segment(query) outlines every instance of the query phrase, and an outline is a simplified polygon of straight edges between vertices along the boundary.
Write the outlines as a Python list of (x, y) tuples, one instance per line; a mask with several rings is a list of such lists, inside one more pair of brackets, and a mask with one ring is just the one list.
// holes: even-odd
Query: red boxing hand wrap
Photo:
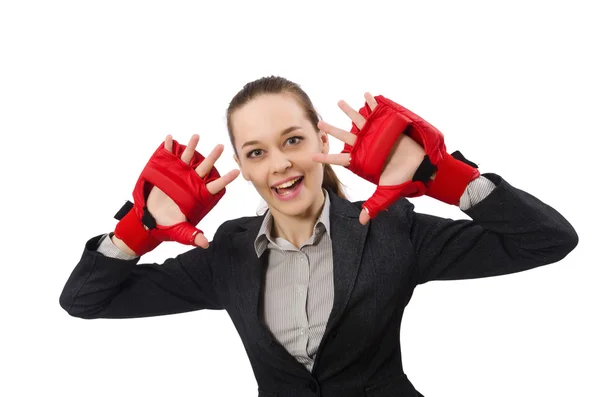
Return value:
[(346, 143), (341, 153), (350, 153), (350, 163), (347, 168), (374, 184), (378, 184), (386, 160), (391, 148), (406, 128), (410, 125), (410, 121), (396, 112), (388, 106), (382, 106), (378, 105), (372, 113), (367, 105), (369, 116), (364, 114), (364, 108), (359, 111), (366, 119), (365, 123), (361, 131), (353, 124), (352, 132), (356, 135), (356, 140), (353, 147)]
[[(195, 227), (206, 214), (215, 206), (225, 193), (225, 188), (213, 196), (206, 188), (206, 184), (219, 178), (219, 174), (214, 166), (203, 179), (196, 173), (195, 168), (206, 159), (199, 153), (195, 151), (189, 165), (182, 161), (181, 156), (186, 147), (173, 140), (172, 153), (164, 148), (164, 143), (159, 146), (143, 170), (136, 184), (133, 192), (134, 204), (127, 202), (114, 217), (120, 220), (115, 229), (115, 236), (121, 240), (139, 256), (154, 249), (163, 241), (175, 241), (188, 245), (193, 245), (196, 234), (202, 231)], [(186, 217), (187, 221), (169, 226), (158, 225), (146, 207), (146, 200), (153, 186), (157, 187), (175, 202)]]
[[(363, 205), (371, 218), (376, 217), (378, 213), (388, 207), (401, 197), (415, 197), (426, 195), (456, 206), (469, 182), (480, 175), (476, 165), (466, 159), (457, 151), (451, 155), (447, 153), (443, 135), (439, 130), (417, 115), (398, 104), (382, 96), (376, 96), (377, 105), (373, 112), (367, 103), (358, 111), (366, 120), (361, 130), (353, 123), (351, 131), (357, 136), (354, 145), (345, 144), (342, 153), (350, 153), (351, 160), (348, 169), (372, 183), (378, 184), (386, 160), (394, 144), (403, 132), (424, 148), (426, 154), (420, 166), (416, 171), (411, 180), (395, 186), (378, 186), (374, 194)], [(430, 180), (435, 171), (435, 179)]]

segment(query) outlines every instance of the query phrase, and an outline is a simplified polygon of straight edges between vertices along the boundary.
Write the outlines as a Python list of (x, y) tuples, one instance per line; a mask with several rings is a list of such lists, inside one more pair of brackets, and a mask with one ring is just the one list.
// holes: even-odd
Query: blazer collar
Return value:
[[(255, 250), (259, 258), (267, 248), (270, 241), (273, 242), (274, 240), (270, 232), (271, 226), (274, 219), (270, 210), (267, 210), (262, 219), (261, 225), (254, 242)], [(328, 190), (323, 188), (324, 194), (324, 202), (323, 207), (314, 227), (313, 233), (316, 233), (317, 228), (322, 224), (328, 236), (331, 237), (330, 230), (330, 211), (331, 203), (329, 198), (330, 194)]]

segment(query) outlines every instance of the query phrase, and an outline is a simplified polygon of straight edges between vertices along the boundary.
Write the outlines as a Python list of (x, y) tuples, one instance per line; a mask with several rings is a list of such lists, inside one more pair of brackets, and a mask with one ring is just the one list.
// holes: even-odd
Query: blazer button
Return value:
[(310, 382), (307, 385), (307, 387), (314, 393), (316, 393), (317, 388), (315, 384), (316, 383)]

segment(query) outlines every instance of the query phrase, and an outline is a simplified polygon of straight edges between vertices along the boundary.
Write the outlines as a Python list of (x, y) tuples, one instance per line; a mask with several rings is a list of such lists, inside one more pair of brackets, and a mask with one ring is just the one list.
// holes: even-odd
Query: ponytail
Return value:
[(347, 199), (343, 191), (341, 182), (330, 164), (324, 164), (323, 169), (324, 167), (323, 180), (322, 187), (328, 189), (332, 190), (335, 194), (344, 199)]

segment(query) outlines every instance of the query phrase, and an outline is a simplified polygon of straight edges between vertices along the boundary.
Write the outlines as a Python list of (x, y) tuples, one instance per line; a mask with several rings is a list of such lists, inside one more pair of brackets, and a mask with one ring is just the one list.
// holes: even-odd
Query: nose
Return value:
[(274, 153), (271, 157), (271, 167), (273, 173), (285, 173), (286, 170), (291, 167), (292, 163), (284, 152), (279, 151)]

